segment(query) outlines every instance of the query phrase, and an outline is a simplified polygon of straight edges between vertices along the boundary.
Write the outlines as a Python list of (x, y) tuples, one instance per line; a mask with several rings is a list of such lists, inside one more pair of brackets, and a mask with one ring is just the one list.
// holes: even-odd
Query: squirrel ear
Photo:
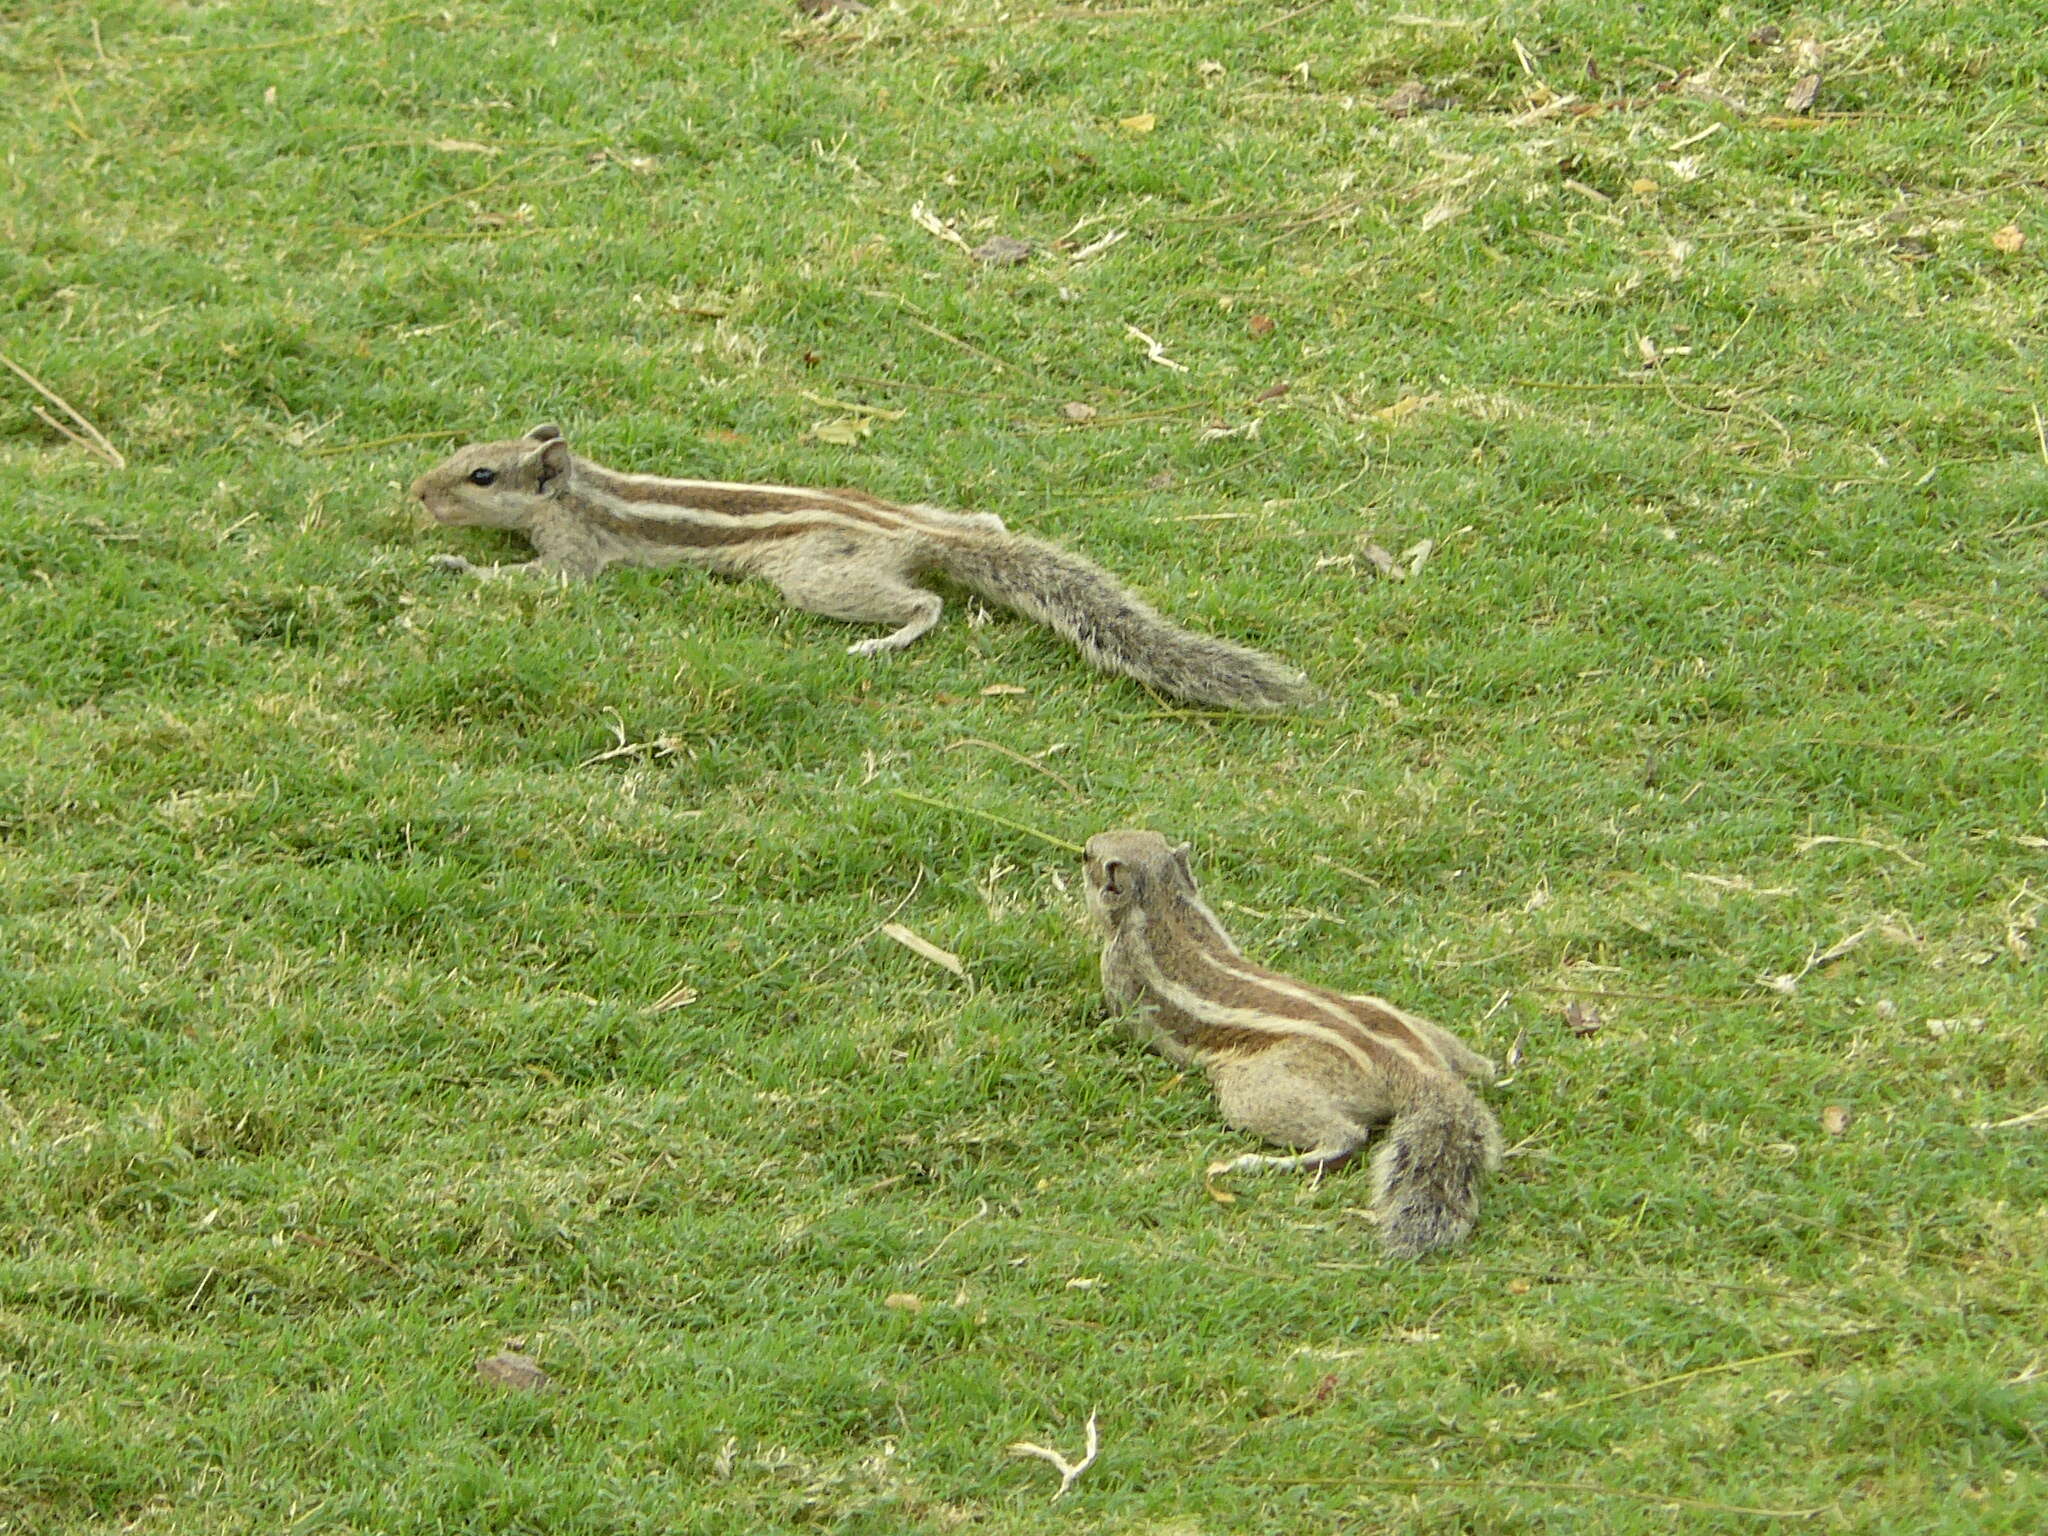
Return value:
[(1191, 842), (1185, 842), (1172, 849), (1172, 857), (1183, 875), (1192, 883), (1193, 879), (1191, 865)]
[(544, 441), (531, 458), (538, 467), (536, 490), (543, 495), (552, 494), (551, 486), (565, 476), (570, 466), (570, 456), (566, 442), (558, 436)]
[(1122, 895), (1122, 888), (1119, 884), (1119, 879), (1125, 869), (1125, 865), (1121, 860), (1106, 860), (1103, 866), (1102, 890), (1105, 895)]
[(534, 426), (526, 435), (531, 441), (542, 442), (559, 441), (563, 439), (562, 429), (550, 422)]

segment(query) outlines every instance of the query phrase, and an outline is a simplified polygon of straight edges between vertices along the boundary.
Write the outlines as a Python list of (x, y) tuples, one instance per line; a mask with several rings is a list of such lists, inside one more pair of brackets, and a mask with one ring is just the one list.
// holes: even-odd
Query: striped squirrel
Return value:
[(1320, 1172), (1350, 1159), (1377, 1126), (1391, 1125), (1371, 1163), (1374, 1203), (1383, 1243), (1395, 1255), (1414, 1256), (1461, 1240), (1475, 1223), (1480, 1176), (1497, 1167), (1502, 1153), (1498, 1123), (1467, 1081), (1491, 1082), (1494, 1065), (1438, 1026), (1377, 998), (1343, 994), (1297, 980), (1248, 961), (1198, 895), (1186, 843), (1176, 848), (1151, 831), (1111, 831), (1092, 837), (1083, 853), (1088, 906), (1105, 943), (1101, 964), (1104, 991), (1113, 1008), (1126, 1009), (1134, 1033), (1174, 1062), (1204, 1069), (1228, 1124), (1301, 1152), (1289, 1157), (1249, 1154), (1210, 1167), (1209, 1173), (1271, 1169)]
[(530, 540), (539, 558), (521, 565), (478, 567), (453, 554), (436, 557), (438, 568), (489, 578), (516, 570), (568, 579), (594, 576), (610, 564), (702, 566), (722, 575), (765, 577), (796, 607), (825, 617), (899, 627), (848, 647), (859, 656), (905, 648), (937, 623), (944, 604), (915, 579), (932, 570), (1050, 627), (1076, 645), (1092, 663), (1184, 699), (1241, 710), (1272, 711), (1308, 698), (1306, 679), (1259, 652), (1185, 630), (1163, 619), (1094, 563), (1038, 540), (1007, 532), (997, 516), (897, 505), (865, 494), (620, 474), (572, 454), (558, 427), (543, 424), (519, 439), (468, 446), (415, 481), (412, 490), (439, 523), (514, 529)]

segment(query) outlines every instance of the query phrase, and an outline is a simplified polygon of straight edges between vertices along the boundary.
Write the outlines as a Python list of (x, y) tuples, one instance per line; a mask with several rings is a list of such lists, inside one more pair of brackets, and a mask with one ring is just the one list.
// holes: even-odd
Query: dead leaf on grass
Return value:
[(971, 250), (970, 255), (977, 261), (985, 265), (1019, 265), (1028, 260), (1034, 248), (1029, 242), (1007, 236), (995, 236)]
[(1276, 323), (1269, 315), (1262, 313), (1255, 313), (1247, 320), (1247, 329), (1252, 336), (1261, 338), (1269, 336), (1276, 330)]
[(1403, 551), (1399, 558), (1405, 565), (1407, 573), (1410, 577), (1419, 575), (1423, 567), (1436, 547), (1436, 541), (1432, 538), (1424, 538)]
[(1375, 542), (1368, 542), (1361, 552), (1380, 573), (1390, 579), (1398, 581), (1407, 579), (1408, 572), (1399, 559)]
[(921, 1296), (914, 1293), (899, 1293), (886, 1295), (882, 1304), (887, 1309), (903, 1311), (914, 1314), (923, 1311), (925, 1304)]
[(1819, 72), (1809, 72), (1799, 78), (1785, 99), (1785, 107), (1788, 112), (1799, 114), (1810, 112), (1814, 106), (1820, 90), (1822, 78)]
[(1828, 1105), (1822, 1110), (1821, 1123), (1824, 1131), (1831, 1136), (1839, 1136), (1847, 1130), (1853, 1117), (1849, 1109), (1841, 1105)]
[(1148, 134), (1156, 128), (1157, 118), (1155, 113), (1146, 112), (1118, 119), (1118, 124), (1133, 134)]
[(1378, 103), (1378, 109), (1388, 117), (1403, 118), (1438, 105), (1426, 86), (1418, 81), (1409, 81), (1399, 86)]
[(1574, 1035), (1583, 1038), (1598, 1032), (1604, 1025), (1605, 1021), (1596, 1006), (1572, 998), (1565, 1003), (1562, 1010), (1565, 1023)]
[(1076, 423), (1083, 423), (1094, 419), (1098, 414), (1097, 409), (1091, 405), (1080, 402), (1067, 402), (1060, 407), (1060, 413), (1065, 420)]
[(1931, 1018), (1926, 1020), (1924, 1026), (1930, 1037), (1936, 1040), (1950, 1038), (1960, 1034), (1981, 1032), (1986, 1021), (1982, 1015), (1962, 1018)]
[(920, 956), (963, 979), (967, 979), (967, 971), (957, 956), (933, 944), (903, 924), (890, 922), (882, 925), (879, 931)]
[(1438, 397), (1434, 394), (1420, 395), (1407, 393), (1388, 406), (1377, 409), (1373, 413), (1377, 419), (1391, 423), (1400, 423), (1435, 403)]
[(1028, 696), (1031, 690), (1019, 685), (1004, 683), (990, 684), (979, 691), (983, 697)]
[(839, 446), (855, 446), (873, 431), (873, 422), (871, 418), (847, 416), (815, 422), (804, 435), (818, 442)]
[(1991, 237), (1991, 243), (1994, 249), (2003, 254), (2017, 254), (2023, 250), (2026, 242), (2025, 234), (2015, 225), (2008, 224), (1995, 232)]
[(509, 1351), (503, 1351), (477, 1360), (476, 1370), (479, 1380), (487, 1385), (510, 1391), (535, 1393), (547, 1390), (553, 1381), (532, 1357)]

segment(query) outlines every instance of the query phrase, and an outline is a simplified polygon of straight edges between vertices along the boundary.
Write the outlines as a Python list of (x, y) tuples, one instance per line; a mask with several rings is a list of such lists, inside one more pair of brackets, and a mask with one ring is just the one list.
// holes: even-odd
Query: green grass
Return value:
[[(26, 5), (0, 5), (0, 348), (106, 433), (123, 470), (59, 436), (12, 372), (0, 389), (0, 1529), (40, 1532), (1302, 1531), (2035, 1533), (2048, 1521), (2048, 1126), (1985, 1127), (2048, 1104), (2040, 918), (2048, 897), (2047, 229), (2039, 189), (2048, 47), (2026, 7), (1604, 5), (889, 4), (827, 24), (778, 3)], [(619, 468), (834, 484), (986, 511), (1101, 559), (1178, 617), (1301, 664), (1330, 707), (1278, 723), (1173, 711), (1020, 621), (948, 622), (906, 654), (867, 663), (764, 588), (635, 571), (574, 592), (468, 589), (433, 578), (433, 552), (516, 559), (510, 540), (426, 529), (401, 489), (450, 445), (548, 420)], [(1514, 1148), (1469, 1249), (1416, 1266), (1377, 1256), (1358, 1173), (1205, 1196), (1202, 1163), (1243, 1148), (1200, 1089), (1104, 1026), (1069, 857), (993, 816), (1067, 840), (1134, 823), (1193, 839), (1208, 894), (1255, 956), (1430, 1012), (1518, 1068), (1493, 1098)], [(1067, 1498), (1013, 1440), (1077, 1449), (1096, 1411), (1103, 1453)], [(1033, 241), (1026, 264), (984, 269), (911, 219), (920, 202), (964, 237)], [(476, 1359), (516, 1346), (556, 1380), (531, 1398), (481, 1387)], [(877, 934), (891, 915), (965, 960), (964, 983)], [(886, 409), (851, 446), (818, 438), (837, 400)], [(1808, 42), (1822, 46), (1816, 115), (1785, 111)], [(1365, 555), (1436, 545), (1399, 583)], [(1414, 81), (1436, 105), (1398, 118), (1379, 105)]]

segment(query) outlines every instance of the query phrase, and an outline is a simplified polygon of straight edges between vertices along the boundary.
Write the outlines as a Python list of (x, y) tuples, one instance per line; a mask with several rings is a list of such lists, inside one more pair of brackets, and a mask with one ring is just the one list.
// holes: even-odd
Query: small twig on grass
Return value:
[(442, 207), (485, 191), (507, 179), (515, 173), (545, 156), (550, 151), (540, 151), (508, 164), (498, 173), (478, 184), (436, 199), (417, 208), (386, 225), (370, 232), (365, 238), (365, 244), (385, 237), (404, 226)]
[(1627, 991), (1613, 991), (1554, 984), (1536, 984), (1530, 989), (1541, 992), (1606, 1000), (1644, 1001), (1709, 1006), (1739, 1006), (1772, 1003), (1782, 1000), (1778, 995), (1768, 996), (1714, 997), (1689, 994), (1668, 994)]
[(1188, 366), (1168, 356), (1162, 343), (1137, 327), (1126, 322), (1124, 328), (1129, 334), (1145, 345), (1147, 361), (1176, 372), (1185, 373), (1189, 371)]
[(305, 449), (308, 456), (327, 457), (411, 443), (449, 439), (464, 435), (459, 428), (394, 435), (372, 440)]
[(821, 407), (855, 415), (887, 421), (901, 420), (910, 415), (908, 411), (842, 401), (830, 396), (819, 394), (809, 390), (800, 389), (796, 392), (802, 398)]
[(2033, 1110), (1998, 1121), (1977, 1123), (1973, 1128), (1979, 1130), (2014, 1128), (2044, 1123), (2048, 1123), (2048, 1104)]
[(947, 745), (944, 750), (950, 751), (969, 746), (979, 747), (994, 751), (1024, 766), (1035, 770), (1045, 775), (1078, 798), (1082, 792), (1072, 782), (1045, 765), (1026, 755), (997, 743), (979, 738), (963, 738)]
[(1806, 1347), (1787, 1350), (1704, 1367), (1621, 1390), (1556, 1405), (1551, 1411), (1555, 1414), (1596, 1405), (1637, 1395), (1704, 1376), (1726, 1372), (1772, 1361), (1811, 1355), (1812, 1351)]
[[(160, 53), (144, 59), (128, 61), (148, 65), (253, 52), (292, 48), (368, 31), (381, 31), (407, 22), (430, 19), (438, 13), (420, 12), (367, 21), (359, 24), (324, 32), (262, 42)], [(95, 23), (95, 43), (99, 41)]]
[(93, 143), (93, 136), (78, 105), (74, 91), (61, 61), (57, 61), (56, 66), (61, 92), (70, 110), (74, 129), (83, 141)]
[(2038, 405), (2030, 402), (2030, 406), (2036, 431), (2040, 454), (2044, 464), (2048, 466), (2048, 425), (2044, 425), (2042, 413)]
[(1050, 845), (1077, 855), (1084, 851), (1080, 846), (1025, 824), (996, 814), (971, 807), (955, 805), (891, 786), (886, 792), (899, 798), (949, 813), (975, 816), (1036, 838)]
[(1014, 397), (997, 392), (965, 389), (910, 379), (894, 380), (855, 375), (845, 375), (845, 382), (875, 388), (891, 390), (910, 389), (971, 399), (1007, 401)]
[(892, 303), (913, 326), (966, 351), (988, 363), (999, 372), (1007, 373), (1012, 371), (1010, 364), (979, 347), (918, 317), (909, 302), (884, 290), (865, 288), (858, 290), (865, 295)]
[(368, 1250), (330, 1241), (305, 1232), (294, 1233), (295, 1240), (305, 1245), (349, 1256), (374, 1265), (395, 1276), (403, 1277), (405, 1272), (401, 1267), (377, 1254)]
[(1288, 1479), (1294, 1483), (1342, 1483), (1391, 1488), (1435, 1488), (1483, 1491), (1520, 1491), (1581, 1494), (1629, 1499), (1649, 1504), (1670, 1505), (1714, 1513), (1777, 1519), (1810, 1520), (1831, 1513), (1832, 1506), (1802, 1509), (1776, 1509), (1723, 1503), (1667, 1493), (1650, 1492), (1593, 1483), (1563, 1482), (1485, 1478), (1435, 1478), (1355, 1476), (1338, 1479)]
[[(1164, 488), (1173, 492), (1183, 492), (1217, 481), (1282, 452), (1286, 445), (1276, 444), (1260, 452), (1250, 455), (1210, 474)], [(1138, 488), (1090, 493), (1075, 499), (1086, 500), (1103, 500), (1116, 499), (1148, 493), (1153, 488), (1142, 486)]]
[(70, 417), (84, 435), (69, 430), (38, 407), (30, 407), (36, 415), (68, 438), (95, 453), (117, 469), (126, 469), (126, 461), (97, 428), (68, 402), (6, 354), (0, 351), (0, 362), (26, 382), (40, 394)]
[(990, 1207), (986, 1198), (978, 1200), (977, 1210), (948, 1231), (933, 1248), (910, 1266), (910, 1273), (918, 1272), (949, 1245), (955, 1237), (975, 1222), (987, 1217)]
[(1097, 1414), (1092, 1411), (1086, 1425), (1086, 1449), (1081, 1461), (1069, 1462), (1057, 1451), (1029, 1442), (1015, 1442), (1007, 1448), (1010, 1454), (1041, 1459), (1053, 1465), (1060, 1474), (1061, 1483), (1051, 1498), (1056, 1501), (1065, 1495), (1078, 1479), (1096, 1460), (1099, 1450)]
[(1271, 30), (1330, 3), (1330, 0), (1307, 0), (1307, 2), (1261, 23), (1252, 30), (1256, 33)]

